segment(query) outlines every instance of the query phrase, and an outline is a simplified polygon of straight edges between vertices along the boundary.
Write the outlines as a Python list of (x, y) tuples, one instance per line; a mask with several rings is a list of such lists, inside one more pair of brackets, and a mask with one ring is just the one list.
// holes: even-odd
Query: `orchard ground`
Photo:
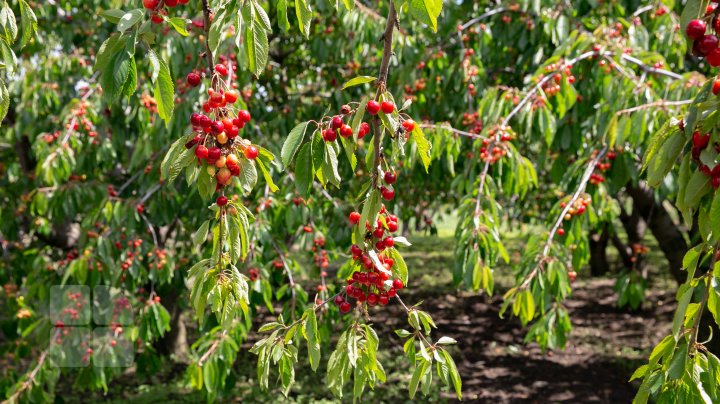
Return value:
[[(439, 227), (439, 237), (411, 233), (412, 247), (404, 250), (406, 262), (413, 271), (410, 287), (404, 291), (404, 299), (408, 305), (423, 301), (422, 307), (432, 313), (437, 322), (439, 335), (447, 335), (460, 341), (452, 350), (463, 380), (463, 399), (493, 402), (523, 401), (540, 402), (631, 402), (638, 385), (627, 382), (633, 371), (645, 361), (652, 348), (668, 332), (675, 307), (674, 284), (667, 276), (666, 261), (656, 253), (648, 256), (651, 286), (642, 309), (634, 312), (617, 309), (612, 278), (590, 278), (581, 270), (567, 304), (573, 323), (573, 329), (566, 350), (543, 353), (536, 344), (523, 345), (525, 330), (517, 319), (499, 318), (502, 294), (513, 283), (511, 266), (499, 266), (495, 272), (497, 287), (493, 297), (467, 292), (458, 293), (452, 283), (454, 220), (447, 220)], [(204, 394), (190, 387), (184, 372), (185, 366), (166, 361), (152, 377), (137, 377), (135, 368), (129, 368), (124, 376), (112, 382), (108, 394), (71, 391), (66, 383), (59, 384), (62, 396), (92, 402), (104, 399), (115, 403), (204, 402)], [(388, 372), (388, 381), (362, 396), (369, 402), (408, 402), (406, 388), (410, 375), (402, 350), (402, 342), (391, 330), (407, 327), (401, 307), (390, 303), (389, 310), (377, 311), (372, 319), (379, 333), (389, 336), (381, 340), (381, 361)], [(256, 356), (248, 352), (257, 334), (251, 334), (235, 364), (238, 379), (229, 378), (227, 383), (236, 383), (230, 402), (279, 402), (283, 399), (279, 389), (261, 392), (256, 383)], [(336, 402), (325, 387), (323, 362), (316, 375), (306, 366), (297, 366), (297, 380), (286, 402)], [(531, 234), (532, 228), (505, 232), (508, 251), (521, 251), (524, 244), (521, 234)], [(454, 393), (439, 390), (435, 384), (429, 397), (416, 397), (416, 402), (442, 402), (455, 400)], [(254, 319), (254, 330), (270, 319), (269, 315)], [(196, 324), (190, 320), (186, 326), (196, 334)], [(648, 238), (645, 242), (652, 247), (654, 241)], [(511, 259), (520, 260), (517, 252)], [(345, 400), (352, 400), (350, 391)], [(302, 348), (301, 357), (307, 354)]]

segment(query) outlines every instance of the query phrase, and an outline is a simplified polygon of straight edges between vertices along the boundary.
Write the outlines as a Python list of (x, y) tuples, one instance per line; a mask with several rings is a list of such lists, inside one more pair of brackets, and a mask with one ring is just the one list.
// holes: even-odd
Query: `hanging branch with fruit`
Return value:
[[(408, 101), (399, 111), (386, 87), (392, 55), (393, 33), (400, 26), (395, 4), (390, 2), (383, 40), (383, 53), (378, 77), (359, 76), (349, 81), (342, 88), (373, 82), (377, 89), (374, 96), (343, 105), (339, 115), (302, 123), (293, 129), (284, 143), (281, 155), (285, 166), (293, 162), (297, 189), (301, 197), (306, 199), (316, 178), (324, 187), (330, 184), (339, 186), (338, 157), (343, 149), (354, 172), (358, 164), (359, 141), (372, 133), (372, 142), (365, 156), (370, 178), (364, 189), (365, 196), (362, 208), (350, 213), (348, 220), (353, 230), (352, 259), (339, 270), (338, 277), (348, 283), (340, 292), (308, 309), (301, 319), (288, 324), (281, 318), (260, 328), (271, 335), (257, 342), (252, 351), (258, 355), (258, 372), (262, 386), (267, 388), (271, 364), (277, 364), (285, 395), (294, 381), (294, 364), (297, 360), (296, 336), (298, 328), (307, 342), (310, 365), (316, 371), (320, 358), (320, 342), (318, 338), (316, 312), (332, 301), (342, 314), (350, 315), (346, 327), (329, 359), (327, 381), (330, 390), (338, 397), (342, 397), (343, 387), (350, 379), (354, 379), (353, 397), (359, 398), (366, 385), (373, 389), (376, 383), (385, 381), (385, 372), (376, 357), (380, 339), (368, 322), (373, 306), (386, 306), (394, 298), (406, 309), (412, 331), (398, 330), (398, 335), (406, 339), (405, 350), (415, 369), (409, 386), (410, 398), (414, 397), (419, 386), (426, 395), (429, 390), (433, 362), (437, 362), (437, 374), (445, 384), (454, 387), (459, 397), (461, 380), (453, 361), (444, 345), (456, 342), (446, 336), (434, 343), (428, 338), (435, 325), (428, 313), (404, 305), (397, 292), (408, 284), (408, 269), (396, 246), (411, 244), (404, 238), (391, 235), (398, 230), (398, 218), (389, 211), (381, 201), (391, 202), (395, 197), (398, 177), (393, 162), (406, 158), (406, 146), (408, 142), (416, 147), (418, 157), (427, 170), (430, 159), (429, 145), (420, 128), (404, 111), (411, 105)], [(391, 152), (386, 147), (386, 133), (390, 140)], [(371, 123), (363, 122), (366, 113), (370, 115)], [(308, 140), (304, 141), (309, 128), (313, 128)]]

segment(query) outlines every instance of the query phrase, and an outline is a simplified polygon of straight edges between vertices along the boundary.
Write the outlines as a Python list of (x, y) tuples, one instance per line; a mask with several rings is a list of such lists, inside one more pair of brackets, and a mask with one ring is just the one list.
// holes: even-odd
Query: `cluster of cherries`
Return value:
[[(699, 168), (702, 173), (711, 178), (711, 184), (714, 190), (720, 188), (720, 164), (715, 165), (712, 169), (701, 161), (700, 156), (701, 152), (707, 148), (710, 143), (710, 139), (711, 137), (709, 133), (705, 134), (702, 134), (698, 131), (694, 131), (692, 138), (692, 144), (691, 155), (692, 159)], [(716, 152), (720, 153), (720, 145), (715, 144), (715, 148)]]
[[(370, 305), (386, 305), (391, 297), (395, 297), (398, 289), (402, 289), (404, 285), (400, 279), (393, 279), (390, 286), (386, 291), (386, 283), (390, 278), (394, 260), (384, 255), (383, 250), (394, 247), (394, 240), (391, 235), (386, 235), (386, 231), (392, 233), (398, 230), (398, 219), (395, 215), (389, 214), (383, 204), (374, 229), (367, 222), (365, 226), (368, 231), (367, 238), (379, 252), (378, 257), (383, 266), (382, 270), (376, 267), (369, 255), (359, 246), (355, 244), (351, 246), (351, 252), (353, 259), (361, 265), (360, 271), (354, 272), (351, 278), (347, 280), (348, 284), (345, 288), (344, 295), (340, 294), (334, 299), (342, 314), (350, 311), (351, 307), (348, 299), (355, 298), (359, 303), (366, 302)], [(358, 225), (361, 217), (360, 212), (350, 212), (349, 221), (352, 226)]]
[(611, 161), (615, 160), (618, 154), (614, 151), (609, 151), (603, 160), (597, 162), (595, 167), (598, 172), (593, 172), (590, 177), (589, 183), (593, 185), (598, 185), (606, 181), (606, 177), (602, 174), (608, 170), (612, 167)]
[(187, 4), (190, 0), (143, 0), (143, 7), (151, 12), (151, 21), (154, 23), (159, 24), (163, 22), (163, 16), (167, 16), (167, 8), (173, 8), (179, 5), (183, 5)]
[(468, 127), (468, 132), (478, 134), (482, 133), (483, 125), (482, 119), (479, 118), (479, 112), (474, 112), (472, 113), (463, 113), (462, 120), (462, 124)]
[[(217, 90), (211, 87), (208, 91), (209, 100), (203, 105), (204, 112), (208, 114), (193, 113), (190, 118), (190, 122), (197, 136), (186, 143), (185, 147), (189, 149), (195, 147), (194, 152), (199, 161), (205, 161), (207, 165), (207, 172), (216, 178), (217, 182), (216, 191), (230, 184), (232, 177), (240, 175), (239, 155), (253, 161), (259, 154), (258, 148), (249, 141), (238, 136), (239, 132), (251, 119), (250, 113), (246, 110), (235, 111), (231, 106), (238, 100), (238, 93), (234, 90)], [(216, 64), (215, 69), (216, 75), (221, 77), (228, 76), (228, 67), (223, 64)], [(200, 85), (200, 76), (192, 72), (188, 77), (188, 82), (192, 81), (194, 85)], [(229, 202), (227, 197), (221, 195), (216, 200), (217, 206), (224, 206)], [(209, 113), (214, 115), (215, 119), (210, 118)], [(220, 81), (217, 76), (212, 81)]]
[(505, 143), (510, 142), (515, 137), (511, 127), (507, 125), (499, 125), (488, 130), (488, 137), (482, 140), (483, 145), (480, 150), (480, 158), (484, 161), (488, 162), (491, 164), (495, 163), (497, 160), (507, 155), (507, 150)]
[[(576, 199), (566, 213), (563, 218), (566, 221), (570, 221), (573, 216), (579, 216), (586, 212), (587, 207), (592, 201), (590, 195), (585, 194)], [(565, 231), (562, 227), (557, 230), (557, 234), (560, 236), (565, 236)], [(560, 203), (560, 207), (564, 209), (568, 204), (564, 201)]]
[[(705, 57), (707, 61), (711, 66), (716, 67), (720, 66), (720, 56), (719, 41), (717, 36), (713, 34), (706, 34), (708, 26), (707, 22), (701, 19), (697, 19), (689, 22), (685, 30), (687, 37), (693, 41), (692, 51), (696, 56)], [(716, 33), (720, 32), (720, 20), (717, 15), (713, 15), (711, 22), (712, 28)], [(708, 17), (715, 12), (715, 8), (708, 7), (707, 14)]]

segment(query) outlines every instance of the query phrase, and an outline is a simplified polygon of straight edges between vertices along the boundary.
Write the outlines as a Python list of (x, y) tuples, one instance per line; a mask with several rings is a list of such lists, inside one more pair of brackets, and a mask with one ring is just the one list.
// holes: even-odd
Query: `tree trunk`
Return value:
[(180, 360), (186, 360), (189, 356), (189, 352), (187, 338), (187, 332), (184, 321), (184, 310), (178, 300), (180, 287), (175, 285), (170, 285), (170, 287), (162, 293), (163, 298), (162, 303), (171, 315), (170, 324), (170, 330), (154, 344), (159, 353), (165, 355), (171, 355)]
[(604, 226), (600, 232), (592, 232), (589, 237), (590, 259), (589, 263), (590, 267), (591, 275), (595, 277), (604, 275), (609, 272), (610, 267), (607, 256), (607, 250), (609, 238), (607, 228)]
[(682, 270), (682, 260), (688, 248), (684, 235), (676, 224), (663, 204), (656, 201), (652, 190), (645, 182), (641, 182), (637, 185), (629, 184), (626, 188), (627, 193), (633, 198), (634, 206), (646, 219), (649, 228), (656, 239), (660, 248), (668, 261), (671, 274), (677, 282), (681, 283), (685, 281), (686, 275)]

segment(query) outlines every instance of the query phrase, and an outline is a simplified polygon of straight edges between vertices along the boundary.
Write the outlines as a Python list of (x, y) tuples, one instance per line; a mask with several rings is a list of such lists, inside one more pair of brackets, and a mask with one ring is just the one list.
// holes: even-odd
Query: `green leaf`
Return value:
[(255, 160), (258, 167), (259, 167), (262, 174), (271, 192), (275, 192), (279, 190), (278, 186), (274, 183), (272, 177), (270, 173), (265, 165), (265, 163), (261, 157)]
[(694, 288), (688, 284), (684, 284), (679, 287), (677, 294), (678, 296), (678, 305), (673, 318), (672, 325), (672, 333), (678, 341), (681, 337), (680, 331), (684, 320), (687, 308), (692, 298)]
[(18, 29), (15, 14), (6, 1), (3, 1), (2, 9), (0, 9), (0, 23), (3, 27), (5, 32), (5, 37), (8, 44), (12, 44), (17, 37)]
[(300, 30), (306, 38), (309, 38), (310, 26), (313, 14), (311, 9), (305, 0), (295, 0), (295, 9), (299, 27)]
[(300, 151), (299, 151), (295, 166), (295, 182), (297, 190), (301, 197), (307, 199), (308, 197), (314, 176), (314, 172), (311, 152), (312, 154), (311, 145), (308, 143), (301, 147)]
[(10, 102), (10, 94), (4, 82), (0, 79), (0, 124), (7, 114), (9, 110)]
[(444, 336), (437, 341), (438, 346), (439, 345), (450, 345), (455, 344), (458, 342), (456, 340), (450, 337)]
[(140, 9), (135, 9), (125, 13), (120, 19), (117, 25), (118, 31), (124, 32), (131, 28), (138, 23), (143, 16), (144, 15), (144, 11)]
[(258, 5), (247, 3), (242, 7), (242, 15), (244, 23), (244, 29), (243, 46), (249, 70), (258, 77), (265, 69), (267, 61), (269, 48), (268, 43), (268, 32), (265, 27), (265, 23), (262, 19), (257, 17), (257, 11)]
[(355, 243), (361, 244), (364, 240), (365, 222), (374, 223), (380, 208), (381, 203), (380, 200), (381, 198), (380, 193), (377, 189), (372, 189), (370, 194), (363, 207), (360, 223), (355, 227)]
[(21, 15), (22, 33), (20, 48), (24, 48), (30, 40), (37, 32), (38, 24), (37, 18), (35, 14), (32, 9), (25, 0), (19, 0), (20, 10)]
[(118, 9), (110, 9), (100, 12), (100, 15), (108, 21), (114, 24), (117, 24), (120, 20), (126, 13), (125, 11)]
[(187, 24), (188, 24), (188, 20), (185, 19), (180, 17), (174, 17), (168, 19), (169, 24), (182, 36), (188, 36), (189, 34), (186, 28)]
[(308, 344), (308, 355), (310, 364), (313, 371), (317, 370), (320, 360), (320, 345), (318, 336), (317, 321), (314, 307), (306, 310), (306, 318), (303, 330)]
[(410, 13), (415, 19), (428, 26), (435, 32), (437, 32), (437, 19), (442, 10), (442, 0), (409, 0), (408, 4)]
[(292, 129), (283, 144), (281, 152), (281, 159), (285, 168), (290, 165), (295, 154), (302, 144), (308, 126), (311, 122), (303, 122)]
[(172, 117), (175, 103), (174, 88), (174, 83), (170, 72), (168, 66), (165, 61), (158, 57), (153, 50), (149, 50), (149, 56), (151, 61), (156, 61), (153, 64), (156, 69), (152, 76), (156, 76), (154, 91), (154, 96), (157, 106), (158, 114), (165, 122), (167, 127)]
[(425, 137), (419, 125), (415, 125), (415, 127), (411, 133), (411, 140), (416, 143), (417, 147), (418, 154), (425, 169), (427, 174), (431, 160), (431, 156), (430, 151), (432, 146)]
[(710, 0), (688, 0), (684, 6), (680, 18), (679, 26), (682, 32), (683, 37), (685, 37), (684, 33), (685, 29), (690, 21), (701, 17), (705, 15), (707, 5)]
[(345, 83), (343, 84), (342, 89), (344, 89), (366, 83), (369, 83), (374, 81), (378, 79), (377, 78), (373, 76), (358, 76), (351, 79)]
[(703, 196), (711, 190), (711, 178), (699, 171), (695, 171), (692, 175), (687, 185), (685, 193), (685, 197), (683, 202), (686, 207), (695, 207)]
[(206, 220), (200, 227), (195, 234), (193, 238), (193, 245), (197, 247), (201, 245), (206, 241), (208, 233), (209, 227), (210, 222)]
[(277, 19), (279, 27), (286, 32), (290, 29), (290, 24), (287, 15), (287, 0), (278, 0), (276, 7), (277, 7)]
[(410, 399), (413, 399), (417, 391), (421, 378), (425, 373), (430, 363), (429, 361), (423, 359), (420, 360), (420, 364), (416, 366), (410, 381), (408, 389), (409, 391), (409, 395)]

